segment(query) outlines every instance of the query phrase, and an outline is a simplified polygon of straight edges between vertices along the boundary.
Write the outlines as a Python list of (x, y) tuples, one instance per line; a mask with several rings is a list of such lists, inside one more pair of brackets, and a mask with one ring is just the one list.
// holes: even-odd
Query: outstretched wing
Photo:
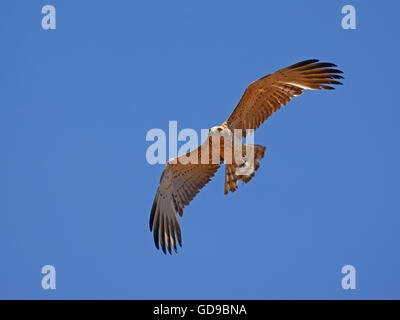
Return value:
[(170, 255), (172, 246), (176, 252), (177, 250), (176, 239), (182, 247), (181, 230), (178, 218), (178, 213), (182, 216), (184, 207), (188, 205), (195, 196), (212, 178), (223, 160), (221, 156), (217, 155), (217, 159), (213, 158), (211, 143), (212, 139), (208, 138), (201, 146), (191, 152), (168, 161), (162, 174), (160, 181), (151, 211), (150, 220), (150, 231), (154, 231), (154, 241), (158, 250), (160, 242), (164, 254), (167, 248)]
[(342, 83), (333, 79), (344, 79), (339, 75), (342, 71), (331, 68), (337, 65), (330, 63), (321, 63), (314, 59), (303, 61), (275, 72), (256, 81), (250, 84), (233, 112), (226, 122), (231, 129), (242, 129), (242, 135), (246, 137), (246, 129), (257, 129), (273, 112), (277, 111), (280, 107), (285, 105), (294, 97), (303, 93), (305, 89), (315, 90), (320, 89), (335, 89), (330, 85), (341, 85)]

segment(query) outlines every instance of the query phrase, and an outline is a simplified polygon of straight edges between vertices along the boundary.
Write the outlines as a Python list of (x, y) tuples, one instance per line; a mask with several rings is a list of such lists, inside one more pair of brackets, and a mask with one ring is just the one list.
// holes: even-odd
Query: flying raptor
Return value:
[(227, 120), (219, 126), (212, 127), (209, 131), (208, 137), (203, 144), (196, 149), (178, 157), (169, 159), (163, 171), (150, 214), (150, 231), (153, 231), (155, 244), (158, 250), (160, 245), (164, 253), (172, 253), (172, 247), (177, 253), (177, 242), (182, 246), (181, 230), (178, 215), (182, 216), (184, 207), (188, 205), (198, 192), (209, 182), (221, 165), (225, 162), (225, 194), (236, 191), (239, 181), (246, 183), (250, 181), (259, 167), (259, 160), (263, 158), (265, 151), (265, 146), (242, 143), (242, 139), (249, 131), (257, 129), (271, 114), (286, 104), (294, 97), (302, 94), (304, 90), (334, 89), (331, 85), (342, 85), (337, 79), (344, 79), (341, 75), (342, 71), (335, 69), (336, 65), (331, 63), (324, 63), (313, 59), (300, 62), (275, 72), (251, 83), (245, 91), (238, 104)]

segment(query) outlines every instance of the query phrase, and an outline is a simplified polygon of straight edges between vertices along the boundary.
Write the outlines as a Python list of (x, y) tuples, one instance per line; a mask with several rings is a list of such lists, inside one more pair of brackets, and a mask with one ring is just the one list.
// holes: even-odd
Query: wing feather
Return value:
[(232, 129), (242, 129), (242, 136), (246, 136), (246, 129), (257, 129), (271, 114), (287, 104), (292, 98), (301, 94), (307, 89), (312, 90), (324, 89), (331, 90), (335, 88), (331, 85), (339, 85), (343, 84), (337, 79), (343, 79), (342, 71), (335, 69), (336, 65), (332, 63), (319, 62), (319, 60), (312, 59), (300, 62), (275, 72), (260, 79), (249, 85), (239, 102), (227, 121), (228, 126)]
[[(167, 163), (163, 171), (151, 211), (149, 225), (154, 234), (154, 241), (157, 249), (161, 248), (163, 252), (172, 254), (172, 248), (177, 253), (177, 239), (179, 246), (182, 246), (182, 237), (180, 224), (178, 218), (178, 214), (182, 217), (184, 207), (188, 205), (196, 195), (212, 178), (223, 160), (221, 157), (220, 163), (212, 164), (212, 153), (210, 152), (211, 142), (208, 138), (204, 144), (189, 154), (189, 156), (196, 155), (198, 163), (189, 163), (182, 161), (183, 157), (188, 157), (188, 155), (183, 155)], [(202, 152), (209, 152), (209, 164), (204, 164), (200, 163)]]

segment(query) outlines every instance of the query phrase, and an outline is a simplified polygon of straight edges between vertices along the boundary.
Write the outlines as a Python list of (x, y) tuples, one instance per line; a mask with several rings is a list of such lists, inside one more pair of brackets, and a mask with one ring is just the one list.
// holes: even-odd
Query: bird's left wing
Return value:
[(168, 161), (162, 174), (160, 181), (151, 211), (150, 220), (150, 231), (154, 231), (154, 241), (158, 250), (160, 244), (164, 253), (166, 253), (166, 248), (171, 255), (172, 248), (177, 251), (176, 239), (182, 247), (181, 230), (178, 218), (178, 213), (182, 216), (184, 207), (188, 205), (195, 196), (212, 178), (223, 160), (219, 155), (213, 159), (211, 144), (212, 139), (208, 138), (201, 146), (191, 152)]
[(337, 66), (331, 63), (322, 63), (315, 59), (300, 62), (275, 72), (252, 83), (248, 87), (233, 112), (226, 122), (231, 129), (242, 129), (242, 136), (246, 136), (246, 129), (250, 129), (255, 130), (274, 112), (282, 106), (286, 105), (292, 98), (303, 93), (305, 89), (315, 90), (320, 89), (334, 89), (331, 85), (343, 84), (335, 79), (342, 79), (343, 77), (339, 75), (342, 71), (332, 68)]

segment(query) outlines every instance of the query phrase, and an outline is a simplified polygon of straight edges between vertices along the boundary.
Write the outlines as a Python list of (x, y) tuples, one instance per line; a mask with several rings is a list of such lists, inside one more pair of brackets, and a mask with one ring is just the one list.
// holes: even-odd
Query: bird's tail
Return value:
[(225, 165), (225, 183), (224, 194), (228, 194), (229, 191), (233, 192), (237, 190), (239, 180), (244, 183), (248, 183), (254, 176), (260, 165), (258, 160), (262, 159), (264, 156), (266, 148), (265, 146), (249, 144), (243, 144), (243, 158), (240, 159), (240, 161), (231, 161), (234, 163)]

